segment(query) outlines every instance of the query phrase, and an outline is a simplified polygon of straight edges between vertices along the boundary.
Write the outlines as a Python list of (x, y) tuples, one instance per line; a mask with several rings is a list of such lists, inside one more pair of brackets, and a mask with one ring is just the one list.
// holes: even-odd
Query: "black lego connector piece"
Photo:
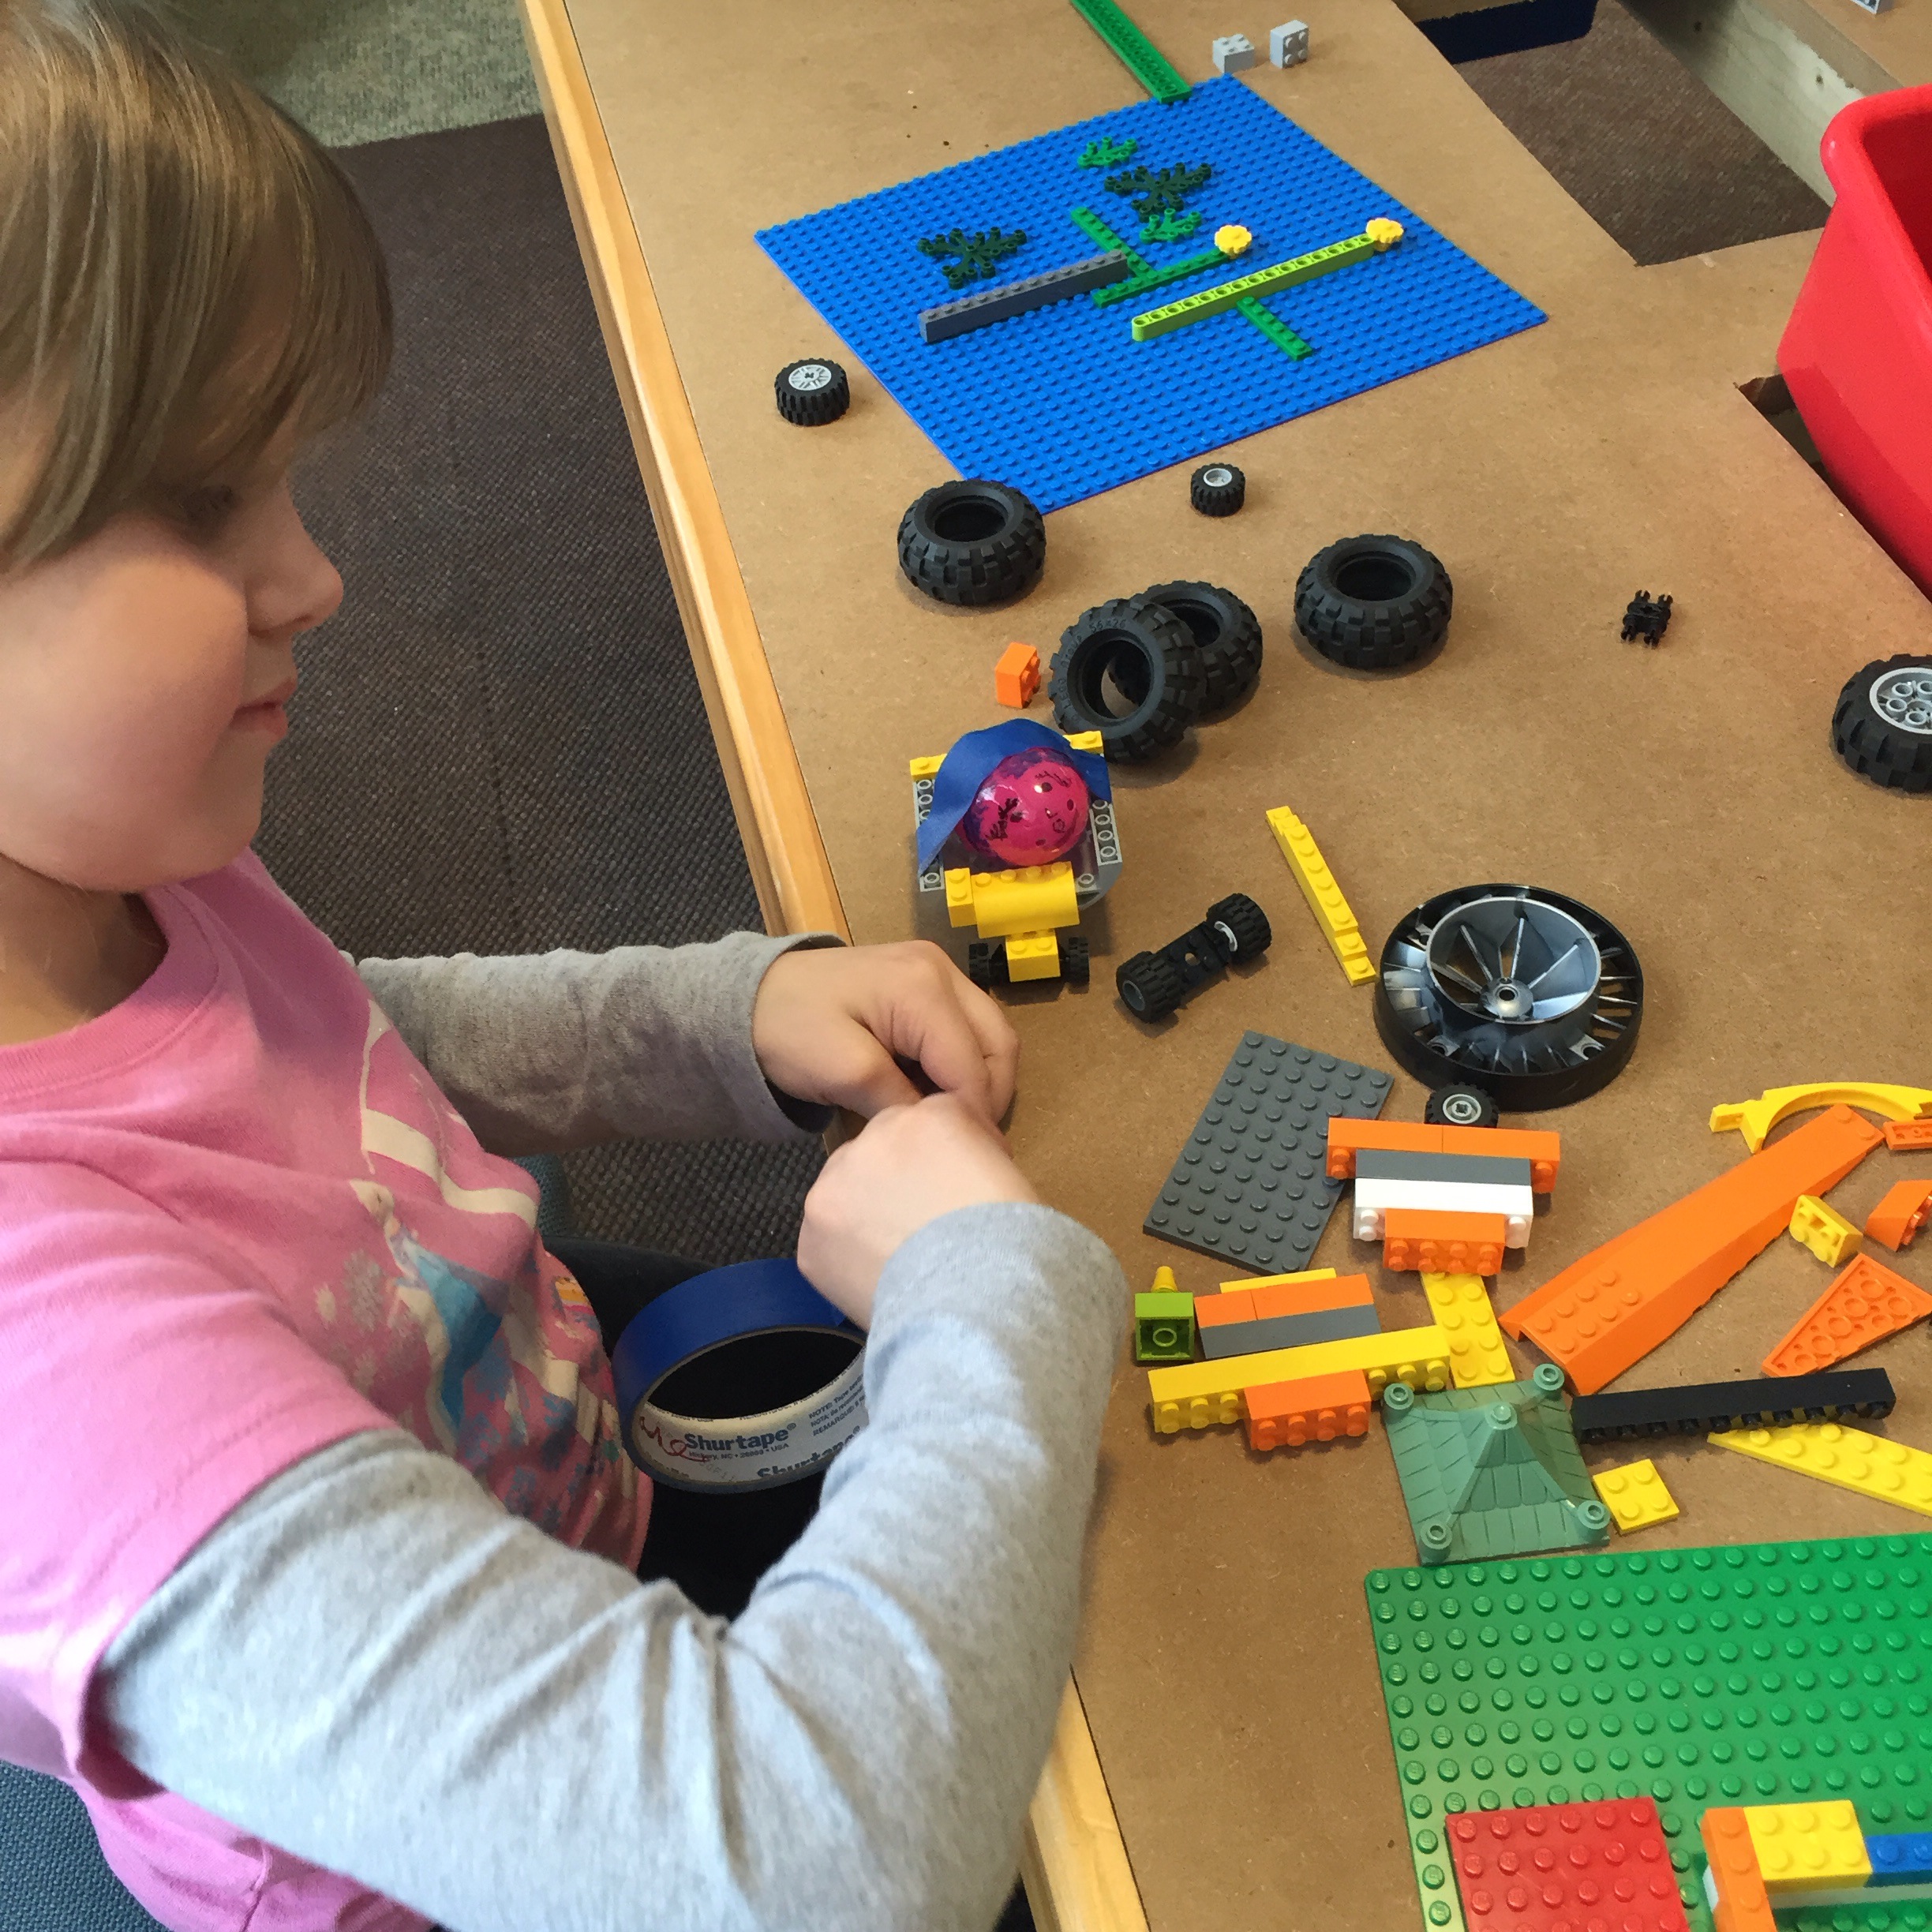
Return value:
[(1271, 929), (1263, 910), (1248, 896), (1235, 893), (1211, 906), (1204, 921), (1156, 952), (1136, 953), (1117, 968), (1116, 985), (1121, 999), (1137, 1017), (1151, 1020), (1166, 1016), (1237, 959), (1258, 958), (1271, 943)]
[(1579, 1397), (1571, 1405), (1571, 1421), (1578, 1440), (1588, 1443), (1674, 1434), (1698, 1435), (1742, 1427), (1783, 1425), (1848, 1417), (1881, 1417), (1891, 1413), (1896, 1400), (1891, 1380), (1884, 1369), (1866, 1368), (1705, 1384), (1636, 1390)]
[(1673, 599), (1668, 593), (1653, 600), (1647, 591), (1640, 590), (1631, 601), (1623, 616), (1621, 638), (1625, 642), (1639, 640), (1653, 647), (1660, 645), (1670, 620)]

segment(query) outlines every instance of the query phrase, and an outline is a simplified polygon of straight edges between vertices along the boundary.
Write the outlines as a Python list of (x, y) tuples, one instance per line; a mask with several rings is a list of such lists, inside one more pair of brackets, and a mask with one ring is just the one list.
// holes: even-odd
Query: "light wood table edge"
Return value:
[[(521, 0), (526, 36), (573, 224), (768, 930), (830, 930), (849, 937), (839, 896), (638, 238), (564, 0)], [(1040, 1932), (1145, 1932), (1146, 1923), (1082, 1705), (1069, 1678), (1024, 1833), (1021, 1870)]]

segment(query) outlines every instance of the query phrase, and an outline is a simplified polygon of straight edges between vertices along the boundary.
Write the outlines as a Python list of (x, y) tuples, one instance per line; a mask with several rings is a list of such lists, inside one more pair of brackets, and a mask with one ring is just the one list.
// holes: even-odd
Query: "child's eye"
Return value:
[(182, 519), (193, 534), (204, 536), (215, 535), (239, 505), (239, 493), (230, 485), (208, 485), (185, 492), (179, 500)]

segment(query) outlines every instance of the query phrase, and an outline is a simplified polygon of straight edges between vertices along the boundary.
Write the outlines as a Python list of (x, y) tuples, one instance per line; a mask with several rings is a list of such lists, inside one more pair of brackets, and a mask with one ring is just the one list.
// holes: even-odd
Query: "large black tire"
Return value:
[(842, 368), (836, 362), (821, 358), (795, 361), (781, 369), (775, 379), (776, 400), (780, 414), (789, 422), (801, 426), (818, 426), (837, 419), (846, 412), (850, 399), (848, 380)]
[(1915, 794), (1932, 791), (1932, 657), (1902, 655), (1868, 664), (1844, 686), (1831, 723), (1833, 748), (1848, 766), (1885, 788)]
[(1060, 955), (1061, 975), (1065, 983), (1071, 986), (1084, 987), (1090, 984), (1091, 959), (1089, 942), (1084, 935), (1069, 934), (1060, 938), (1058, 942)]
[(1121, 1000), (1136, 1016), (1148, 1021), (1160, 1018), (1180, 1007), (1189, 990), (1181, 973), (1164, 954), (1143, 951), (1125, 962), (1116, 971), (1116, 987)]
[[(1065, 733), (1099, 732), (1105, 758), (1118, 763), (1151, 759), (1178, 743), (1201, 712), (1205, 683), (1200, 654), (1186, 627), (1163, 606), (1134, 599), (1111, 599), (1088, 611), (1065, 631), (1051, 663), (1049, 689), (1057, 724)], [(1117, 712), (1108, 697), (1110, 683), (1123, 707)]]
[(1199, 650), (1204, 680), (1204, 713), (1221, 710), (1246, 694), (1258, 680), (1263, 656), (1263, 634), (1252, 608), (1230, 591), (1200, 581), (1180, 581), (1154, 586), (1140, 594), (1137, 602), (1158, 604), (1182, 621)]
[(972, 942), (968, 946), (968, 974), (973, 985), (988, 991), (994, 987), (1010, 983), (1004, 941), (990, 942)]
[(1471, 1085), (1454, 1085), (1432, 1090), (1425, 1107), (1425, 1123), (1475, 1128), (1494, 1128), (1499, 1125), (1500, 1114), (1495, 1100), (1486, 1091)]
[(1217, 931), (1224, 942), (1231, 938), (1234, 947), (1229, 956), (1230, 963), (1256, 958), (1266, 951), (1271, 943), (1271, 927), (1263, 909), (1246, 894), (1234, 893), (1209, 907), (1204, 923)]
[(1365, 535), (1334, 543), (1316, 554), (1300, 574), (1295, 593), (1295, 620), (1304, 636), (1324, 656), (1350, 668), (1374, 670), (1397, 669), (1413, 661), (1444, 636), (1451, 613), (1453, 586), (1440, 561), (1420, 545), (1393, 535)]
[(1023, 494), (1000, 484), (980, 478), (944, 484), (921, 495), (905, 511), (897, 535), (900, 569), (914, 586), (939, 601), (956, 605), (978, 606), (1008, 601), (1021, 594), (1037, 580), (1043, 566), (1046, 537), (1041, 514)]

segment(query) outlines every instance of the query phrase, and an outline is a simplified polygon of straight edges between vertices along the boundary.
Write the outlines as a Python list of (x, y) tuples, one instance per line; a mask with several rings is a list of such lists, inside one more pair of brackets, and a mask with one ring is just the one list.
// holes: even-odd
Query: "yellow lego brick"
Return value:
[(1361, 984), (1373, 979), (1376, 972), (1361, 935), (1358, 923), (1307, 827), (1290, 809), (1279, 807), (1266, 813), (1268, 824), (1350, 984)]
[(1626, 1533), (1675, 1518), (1680, 1512), (1651, 1459), (1645, 1459), (1601, 1472), (1591, 1478), (1601, 1500), (1610, 1511), (1619, 1532)]
[(1923, 1515), (1932, 1515), (1932, 1455), (1830, 1421), (1713, 1432), (1708, 1440), (1714, 1444), (1762, 1461), (1790, 1468), (1855, 1492), (1893, 1502)]
[(1060, 969), (1059, 948), (1054, 933), (1048, 931), (1011, 935), (1006, 940), (1005, 955), (1009, 979), (1017, 983), (1058, 977)]
[(1096, 754), (1101, 754), (1104, 747), (1102, 735), (1098, 730), (1065, 735), (1070, 747), (1074, 750)]
[(915, 779), (935, 777), (943, 762), (943, 758), (937, 756), (925, 756), (910, 760), (910, 776)]
[(1421, 1279), (1435, 1320), (1449, 1338), (1452, 1379), (1456, 1388), (1485, 1386), (1516, 1380), (1518, 1374), (1506, 1350), (1483, 1278), (1476, 1275), (1424, 1272)]
[(968, 868), (948, 868), (943, 874), (946, 905), (950, 924), (955, 928), (974, 923), (974, 900), (972, 874)]
[(1244, 1388), (1354, 1370), (1365, 1374), (1375, 1395), (1393, 1380), (1419, 1389), (1440, 1390), (1449, 1384), (1448, 1339), (1440, 1327), (1430, 1326), (1151, 1370), (1148, 1373), (1151, 1411), (1155, 1430), (1164, 1434), (1240, 1420), (1239, 1395)]
[[(1852, 1803), (1848, 1800), (1743, 1807), (1751, 1845), (1761, 1876), (1776, 1908), (1780, 1894), (1801, 1894), (1807, 1891), (1860, 1886), (1870, 1882), (1872, 1868)], [(1790, 1900), (1794, 1905), (1803, 1903), (1801, 1896)]]
[(1070, 863), (1062, 859), (1049, 865), (971, 874), (974, 918), (981, 937), (988, 939), (1017, 934), (1038, 934), (1058, 927), (1077, 925), (1080, 915), (1074, 874)]
[(1220, 1292), (1236, 1292), (1337, 1278), (1337, 1270), (1329, 1267), (1260, 1277), (1252, 1277), (1220, 1282), (1218, 1286)]
[(1851, 1260), (1858, 1252), (1862, 1242), (1862, 1231), (1818, 1196), (1801, 1194), (1795, 1204), (1788, 1231), (1792, 1237), (1830, 1266), (1838, 1266)]
[(1842, 1103), (1875, 1112), (1896, 1123), (1932, 1117), (1932, 1091), (1899, 1085), (1855, 1082), (1810, 1084), (1769, 1089), (1751, 1102), (1719, 1104), (1709, 1115), (1709, 1129), (1715, 1133), (1735, 1129), (1741, 1133), (1750, 1152), (1757, 1152), (1775, 1127), (1793, 1112)]

